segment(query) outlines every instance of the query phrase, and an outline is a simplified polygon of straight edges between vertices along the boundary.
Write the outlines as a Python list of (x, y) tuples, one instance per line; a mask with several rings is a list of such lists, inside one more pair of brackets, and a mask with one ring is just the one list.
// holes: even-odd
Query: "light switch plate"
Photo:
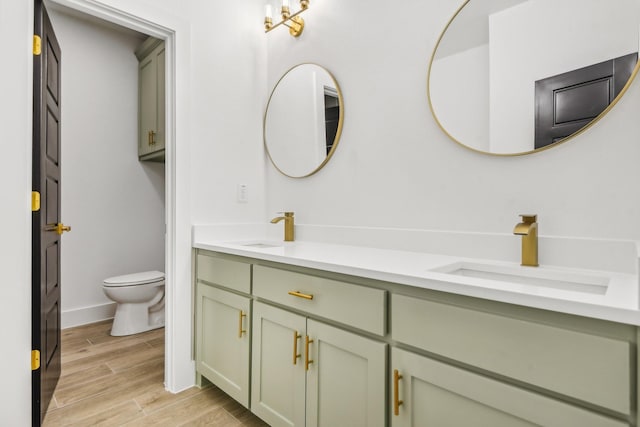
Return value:
[(248, 185), (246, 184), (238, 184), (237, 187), (237, 202), (242, 203), (247, 203), (248, 201)]

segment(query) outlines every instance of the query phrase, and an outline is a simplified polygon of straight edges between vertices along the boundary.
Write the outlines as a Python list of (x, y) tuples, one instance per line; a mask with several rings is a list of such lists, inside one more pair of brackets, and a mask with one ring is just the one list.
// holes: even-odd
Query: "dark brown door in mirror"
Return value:
[(584, 127), (605, 110), (621, 91), (629, 79), (637, 62), (638, 53), (634, 53), (582, 68), (540, 80), (535, 82), (535, 100), (536, 104), (535, 127), (535, 149), (541, 148), (564, 139)]

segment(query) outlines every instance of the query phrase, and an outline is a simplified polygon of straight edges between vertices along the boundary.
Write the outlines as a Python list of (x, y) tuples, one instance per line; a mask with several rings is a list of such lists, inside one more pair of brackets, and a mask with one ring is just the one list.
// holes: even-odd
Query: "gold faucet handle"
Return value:
[(535, 214), (520, 214), (520, 216), (522, 219), (523, 223), (527, 224), (531, 224), (535, 222), (537, 222), (537, 215)]
[(294, 212), (288, 211), (286, 212), (278, 212), (278, 214), (282, 214), (286, 217), (292, 217), (294, 216)]

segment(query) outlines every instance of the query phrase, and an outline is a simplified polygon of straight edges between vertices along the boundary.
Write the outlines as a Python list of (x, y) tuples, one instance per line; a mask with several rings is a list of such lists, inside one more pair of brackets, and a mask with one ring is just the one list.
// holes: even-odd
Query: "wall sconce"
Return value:
[(293, 14), (291, 14), (289, 0), (282, 0), (282, 5), (280, 13), (282, 20), (274, 25), (272, 15), (272, 7), (269, 3), (265, 7), (265, 17), (264, 21), (265, 33), (270, 31), (279, 26), (283, 25), (289, 28), (289, 33), (295, 37), (299, 37), (304, 28), (304, 21), (302, 17), (298, 16), (303, 12), (308, 9), (309, 4), (309, 0), (300, 0), (300, 10)]

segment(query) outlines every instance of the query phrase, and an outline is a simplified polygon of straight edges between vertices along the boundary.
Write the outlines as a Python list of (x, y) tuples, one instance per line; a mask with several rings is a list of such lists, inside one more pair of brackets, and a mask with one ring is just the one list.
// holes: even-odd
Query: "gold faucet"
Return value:
[(514, 235), (522, 235), (522, 243), (521, 266), (538, 266), (538, 230), (537, 215), (529, 215), (521, 214), (522, 222), (517, 224), (514, 229)]
[(281, 212), (284, 216), (273, 218), (270, 222), (274, 224), (280, 222), (278, 221), (285, 220), (284, 231), (284, 241), (294, 241), (294, 212)]

